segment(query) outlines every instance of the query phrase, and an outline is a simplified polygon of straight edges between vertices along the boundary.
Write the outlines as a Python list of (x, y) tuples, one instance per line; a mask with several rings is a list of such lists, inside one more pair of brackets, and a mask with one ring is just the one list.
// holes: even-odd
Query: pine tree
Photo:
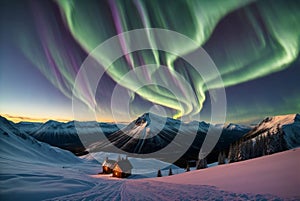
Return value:
[(271, 138), (270, 140), (271, 136), (271, 135), (269, 131), (267, 132), (266, 143), (266, 152), (268, 156), (271, 152), (271, 144), (270, 146), (271, 142)]
[(157, 177), (162, 177), (161, 170), (159, 169), (157, 173)]
[(240, 139), (237, 143), (236, 150), (236, 160), (234, 161), (240, 161), (241, 160), (241, 156), (242, 142)]
[(235, 162), (235, 141), (232, 145), (231, 153), (231, 157), (230, 162)]
[(263, 156), (262, 155), (262, 139), (260, 134), (257, 138), (257, 157)]
[(171, 167), (169, 169), (169, 175), (168, 173), (169, 176), (173, 175)]
[(219, 152), (218, 157), (218, 165), (222, 164), (221, 163), (221, 160), (222, 154), (223, 153)]
[(278, 135), (279, 146), (279, 150), (277, 151), (283, 151), (287, 150), (287, 144), (284, 138), (284, 133), (282, 129), (282, 127), (281, 129), (279, 123), (277, 126), (278, 133), (279, 137)]
[(186, 172), (190, 171), (190, 167), (188, 161), (187, 163)]
[(201, 158), (198, 164), (197, 169), (202, 169), (207, 168), (207, 162), (206, 158), (203, 158), (202, 160)]
[(233, 160), (232, 155), (232, 143), (231, 143), (229, 148), (228, 157), (228, 161), (230, 164)]
[(233, 146), (233, 162), (237, 162), (238, 161), (239, 153), (239, 141), (236, 141)]
[(250, 146), (249, 157), (250, 159), (254, 158), (254, 153), (253, 142), (251, 138), (249, 141), (250, 142), (249, 145)]
[(237, 160), (237, 142), (234, 142), (232, 148), (232, 162), (236, 162)]
[(250, 158), (251, 146), (250, 140), (247, 140), (246, 143), (245, 147), (246, 146), (245, 160), (248, 160)]
[(276, 152), (276, 142), (275, 135), (273, 132), (272, 135), (269, 131), (268, 134), (268, 154), (272, 154)]
[(282, 150), (280, 151), (283, 151), (288, 150), (288, 146), (286, 141), (284, 137), (285, 134), (282, 129), (280, 131), (281, 145)]
[(240, 160), (246, 160), (247, 150), (247, 145), (246, 147), (247, 143), (245, 142), (241, 142), (240, 155)]
[(226, 154), (224, 150), (223, 155), (224, 165), (226, 162), (226, 157), (227, 159)]
[(256, 137), (255, 140), (253, 148), (253, 158), (254, 158), (258, 157), (259, 153), (258, 155), (259, 150), (258, 152), (259, 148), (258, 143), (258, 137)]
[(218, 165), (225, 164), (225, 153), (223, 152), (219, 152), (218, 159)]

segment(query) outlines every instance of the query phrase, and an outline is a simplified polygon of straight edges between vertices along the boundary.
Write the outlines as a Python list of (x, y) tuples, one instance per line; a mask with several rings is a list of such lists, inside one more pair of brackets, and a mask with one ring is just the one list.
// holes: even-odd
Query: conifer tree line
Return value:
[(276, 132), (272, 133), (269, 130), (267, 133), (263, 133), (256, 136), (250, 139), (243, 139), (243, 138), (231, 144), (229, 150), (228, 159), (230, 163), (249, 159), (271, 154), (282, 151), (287, 150), (287, 146), (286, 142), (284, 138), (284, 132), (277, 126)]
[[(157, 177), (162, 177), (162, 174), (160, 168), (157, 173)], [(173, 174), (172, 169), (170, 166), (168, 176), (174, 175)]]

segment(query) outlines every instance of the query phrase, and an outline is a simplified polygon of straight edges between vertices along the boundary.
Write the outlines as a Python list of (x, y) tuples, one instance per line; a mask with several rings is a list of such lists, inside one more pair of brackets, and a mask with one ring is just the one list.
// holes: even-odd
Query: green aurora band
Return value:
[[(216, 44), (213, 50), (208, 51), (218, 68), (226, 87), (232, 86), (262, 77), (285, 69), (296, 60), (299, 54), (300, 32), (300, 22), (299, 1), (236, 1), (232, 0), (226, 1), (193, 1), (179, 0), (173, 1), (157, 0), (109, 1), (105, 2), (93, 1), (58, 0), (57, 3), (66, 26), (76, 41), (87, 54), (108, 39), (120, 33), (136, 29), (147, 28), (162, 28), (178, 32), (194, 40), (200, 48), (209, 43), (214, 31), (222, 19), (234, 12), (241, 18), (246, 27), (236, 27), (237, 32), (234, 40), (225, 35), (222, 43)], [(152, 64), (168, 66), (171, 77), (158, 77), (171, 85), (177, 79), (173, 71), (180, 73), (191, 85), (196, 95), (197, 100), (189, 100), (189, 95), (181, 91), (182, 97), (177, 97), (160, 87), (152, 86), (143, 87), (132, 94), (132, 101), (135, 93), (146, 100), (173, 110), (173, 118), (198, 114), (202, 109), (205, 99), (206, 85), (199, 75), (195, 74), (191, 67), (178, 61), (181, 55), (176, 55), (156, 50), (156, 41), (149, 33), (148, 41), (153, 49), (147, 51), (135, 52), (118, 59), (107, 71), (108, 75), (117, 83), (129, 71), (141, 65)], [(70, 54), (67, 45), (62, 49), (63, 38), (60, 30), (47, 32), (41, 30), (37, 34), (42, 42), (38, 48), (34, 48), (24, 40), (21, 40), (21, 47), (28, 58), (45, 74), (47, 78), (67, 96), (70, 97), (76, 74), (82, 61), (82, 56), (74, 50)], [(185, 55), (196, 50), (192, 48), (172, 41), (166, 41), (166, 45), (180, 51)], [(119, 83), (130, 91), (143, 82), (142, 74), (138, 84), (130, 81)], [(85, 97), (79, 97), (88, 104), (95, 101), (87, 86)], [(212, 75), (208, 80), (216, 88), (222, 87), (215, 81), (216, 77)], [(122, 49), (128, 47), (132, 41), (127, 41), (126, 38), (121, 38)], [(56, 70), (47, 71), (50, 59)], [(100, 59), (104, 66), (107, 62), (105, 55)], [(51, 14), (44, 19), (53, 22)], [(25, 34), (24, 37), (30, 37), (32, 42), (35, 36)], [(43, 22), (37, 20), (36, 24), (43, 27)], [(156, 72), (150, 71), (145, 73), (152, 76)]]

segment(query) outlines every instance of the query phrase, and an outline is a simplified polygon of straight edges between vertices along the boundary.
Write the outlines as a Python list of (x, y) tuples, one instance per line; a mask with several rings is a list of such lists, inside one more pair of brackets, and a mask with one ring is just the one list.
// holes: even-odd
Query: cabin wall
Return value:
[(113, 170), (110, 168), (106, 166), (101, 167), (103, 168), (103, 173), (105, 174), (109, 174), (113, 173)]
[(120, 171), (113, 170), (113, 177), (124, 178), (125, 178), (131, 175), (130, 173), (118, 172)]

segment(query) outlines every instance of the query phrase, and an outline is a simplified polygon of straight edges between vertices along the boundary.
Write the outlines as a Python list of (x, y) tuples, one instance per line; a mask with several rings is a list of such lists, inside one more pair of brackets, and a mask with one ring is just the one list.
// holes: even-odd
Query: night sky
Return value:
[[(256, 122), (267, 116), (295, 113), (300, 113), (300, 91), (299, 87), (300, 69), (299, 51), (300, 47), (300, 1), (218, 1), (180, 1), (154, 0), (140, 1), (136, 0), (120, 1), (113, 0), (101, 1), (74, 1), (70, 0), (48, 1), (8, 1), (0, 1), (1, 28), (0, 43), (0, 114), (14, 121), (44, 121), (51, 119), (66, 121), (74, 119), (72, 108), (73, 89), (76, 76), (84, 60), (99, 44), (120, 33), (136, 29), (149, 28), (160, 28), (175, 31), (195, 41), (198, 47), (206, 50), (218, 69), (225, 86), (227, 102), (227, 115), (226, 122), (245, 123)], [(195, 74), (191, 66), (180, 58), (170, 53), (153, 49), (127, 54), (115, 61), (100, 80), (95, 97), (97, 107), (96, 120), (101, 121), (112, 121), (127, 122), (148, 111), (163, 110), (166, 115), (175, 118), (183, 117), (193, 121), (193, 116), (200, 113), (201, 120), (210, 121), (210, 104), (211, 98), (201, 77)], [(120, 114), (117, 119), (112, 119), (110, 108), (112, 91), (122, 76), (133, 69), (146, 64), (166, 65), (170, 70), (169, 76), (160, 75), (155, 78), (151, 77), (154, 72), (149, 70), (140, 75), (138, 80), (149, 79), (161, 79), (166, 85), (177, 86), (180, 96), (176, 97), (165, 89), (155, 86), (149, 86), (137, 91), (132, 91), (138, 84), (133, 81), (123, 82), (122, 87), (131, 96), (129, 104), (130, 111), (118, 111)], [(175, 71), (183, 76), (192, 88), (196, 98), (193, 101), (183, 86), (171, 72)], [(168, 41), (168, 45), (181, 50), (183, 56), (196, 50), (189, 46), (176, 43), (178, 41)], [(87, 85), (79, 99), (88, 105), (93, 99)], [(121, 48), (126, 48), (132, 42), (120, 37)], [(149, 36), (149, 42), (154, 48), (157, 43), (153, 37)], [(208, 81), (214, 83), (215, 78), (213, 74)], [(83, 115), (79, 120), (92, 120)], [(105, 57), (100, 55), (100, 62), (105, 62)]]

